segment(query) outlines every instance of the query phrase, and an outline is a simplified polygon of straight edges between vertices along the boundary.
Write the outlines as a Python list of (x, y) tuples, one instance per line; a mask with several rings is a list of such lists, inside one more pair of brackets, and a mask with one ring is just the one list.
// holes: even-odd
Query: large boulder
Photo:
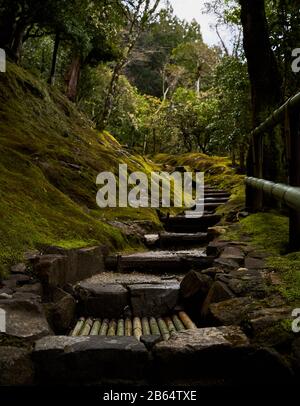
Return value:
[(269, 294), (269, 289), (266, 282), (266, 278), (264, 276), (261, 271), (255, 270), (249, 270), (245, 268), (244, 270), (240, 271), (238, 270), (232, 271), (227, 275), (228, 279), (228, 286), (231, 290), (236, 296), (251, 296), (258, 299), (263, 298)]
[(230, 299), (216, 303), (210, 304), (207, 313), (207, 318), (212, 325), (222, 326), (223, 325), (239, 325), (246, 319), (248, 310), (251, 305), (255, 302), (249, 297), (242, 297), (240, 298), (236, 298)]
[(78, 295), (80, 309), (83, 315), (104, 318), (117, 318), (122, 316), (125, 307), (130, 305), (128, 290), (120, 284), (106, 284), (87, 282), (82, 282), (76, 286), (76, 291)]
[(222, 259), (231, 259), (238, 262), (241, 265), (245, 264), (244, 263), (245, 254), (244, 253), (240, 248), (236, 247), (232, 247), (228, 246), (230, 247), (225, 247), (220, 257)]
[(59, 288), (57, 288), (53, 295), (53, 302), (44, 305), (47, 310), (48, 318), (49, 322), (56, 334), (63, 334), (67, 333), (69, 329), (75, 318), (76, 306), (76, 302), (73, 296)]
[(202, 319), (206, 319), (208, 315), (209, 310), (209, 306), (214, 303), (218, 303), (229, 299), (233, 299), (235, 297), (234, 293), (230, 290), (226, 284), (220, 281), (215, 281), (217, 282), (214, 282), (209, 291), (206, 297), (201, 310)]
[(155, 345), (153, 352), (156, 373), (159, 381), (166, 383), (184, 383), (189, 382), (205, 384), (213, 384), (225, 379), (229, 379), (231, 374), (232, 362), (235, 348), (245, 348), (248, 344), (248, 339), (238, 327), (232, 326), (217, 328), (212, 327), (208, 328), (189, 330), (174, 334), (170, 340), (161, 342)]
[(196, 320), (200, 319), (200, 314), (203, 303), (213, 283), (213, 279), (207, 275), (199, 272), (191, 271), (185, 276), (181, 282), (180, 287), (180, 294), (182, 302), (184, 306), (191, 316)]
[(146, 379), (149, 368), (149, 355), (144, 345), (133, 337), (47, 337), (37, 342), (35, 348), (33, 356), (37, 366), (38, 379), (40, 383), (65, 383), (69, 384), (76, 383), (87, 383), (94, 384), (114, 382), (125, 383), (137, 383)]
[(20, 348), (11, 346), (0, 346), (0, 386), (9, 386), (30, 385), (34, 383), (34, 368), (33, 363), (30, 356), (30, 351), (24, 348)]
[(179, 295), (179, 283), (175, 282), (166, 282), (162, 284), (141, 284), (129, 285), (128, 287), (130, 294), (130, 298), (133, 315), (141, 317), (153, 316), (154, 317), (166, 315), (175, 308), (178, 303)]
[(9, 299), (7, 300), (0, 300), (0, 309), (4, 309), (6, 316), (6, 334), (17, 337), (33, 340), (53, 333), (47, 321), (42, 305), (36, 301), (16, 299)]
[(42, 282), (45, 287), (51, 289), (58, 287), (63, 288), (66, 284), (73, 283), (86, 279), (105, 270), (104, 257), (107, 253), (106, 247), (102, 246), (97, 246), (78, 249), (65, 249), (57, 247), (49, 247), (45, 250), (44, 255), (35, 258), (34, 263), (34, 271), (37, 276)]

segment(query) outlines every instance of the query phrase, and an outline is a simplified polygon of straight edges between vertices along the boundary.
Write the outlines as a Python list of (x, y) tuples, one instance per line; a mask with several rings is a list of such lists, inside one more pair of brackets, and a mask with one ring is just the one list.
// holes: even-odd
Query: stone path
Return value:
[[(183, 215), (164, 218), (165, 232), (144, 235), (145, 242), (151, 251), (136, 254), (107, 256), (103, 246), (84, 250), (65, 250), (49, 247), (43, 256), (32, 256), (33, 271), (20, 266), (0, 290), (0, 306), (6, 310), (8, 319), (6, 335), (0, 337), (0, 384), (57, 383), (111, 384), (115, 382), (140, 384), (159, 383), (218, 386), (231, 384), (284, 383), (299, 378), (299, 345), (295, 336), (289, 330), (282, 328), (292, 311), (274, 287), (272, 275), (265, 265), (265, 257), (242, 242), (222, 241), (217, 224), (221, 217), (214, 212), (216, 208), (226, 203), (229, 197), (227, 192), (205, 188), (205, 213), (203, 217), (188, 218)], [(184, 310), (195, 324), (185, 331), (174, 330), (168, 320)], [(132, 322), (131, 335), (117, 334), (119, 328), (125, 327), (125, 320)], [(150, 327), (150, 334), (141, 323), (157, 320), (157, 335)], [(84, 317), (79, 336), (71, 336), (80, 317)], [(107, 325), (107, 336), (99, 334), (102, 325)], [(96, 329), (98, 336), (86, 336)]]

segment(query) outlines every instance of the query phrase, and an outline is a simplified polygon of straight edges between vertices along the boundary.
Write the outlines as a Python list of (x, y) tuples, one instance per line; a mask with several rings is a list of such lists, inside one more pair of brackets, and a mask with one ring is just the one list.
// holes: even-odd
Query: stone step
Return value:
[(206, 232), (207, 228), (215, 226), (221, 220), (221, 216), (216, 214), (207, 214), (201, 217), (188, 217), (182, 216), (170, 217), (166, 217), (162, 219), (166, 231), (171, 232), (185, 233)]
[(107, 258), (106, 265), (108, 270), (123, 272), (143, 272), (150, 273), (148, 272), (157, 273), (178, 273), (182, 274), (189, 271), (191, 268), (204, 269), (212, 265), (214, 258), (204, 255), (202, 250), (179, 251), (157, 251), (121, 256), (111, 256)]
[(226, 192), (205, 192), (204, 196), (206, 197), (204, 198), (228, 198), (228, 199), (230, 198), (230, 194)]
[(229, 198), (227, 197), (205, 197), (204, 202), (207, 203), (227, 203), (229, 200)]
[(217, 209), (219, 207), (225, 204), (225, 202), (208, 203), (205, 202), (205, 203), (204, 207), (205, 211), (213, 211)]
[(164, 233), (149, 235), (145, 235), (144, 237), (146, 245), (150, 247), (158, 247), (162, 248), (171, 247), (180, 247), (188, 245), (189, 246), (201, 245), (210, 242), (212, 238), (206, 233), (180, 233), (162, 232)]

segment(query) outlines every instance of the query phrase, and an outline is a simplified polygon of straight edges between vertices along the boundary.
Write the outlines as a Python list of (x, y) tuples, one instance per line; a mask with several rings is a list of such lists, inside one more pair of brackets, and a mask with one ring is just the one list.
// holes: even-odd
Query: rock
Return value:
[(239, 268), (240, 268), (240, 262), (234, 259), (230, 258), (219, 258), (214, 260), (214, 265), (218, 267), (220, 267), (224, 269), (224, 271), (228, 271), (235, 270)]
[[(268, 329), (271, 336), (274, 332), (274, 338), (270, 337), (270, 340), (274, 339), (276, 341), (275, 332), (278, 327), (277, 323), (288, 319), (291, 313), (291, 309), (284, 304), (281, 300), (274, 297), (258, 300), (251, 297), (240, 297), (209, 305), (208, 315), (210, 322), (219, 325), (245, 325), (248, 329), (251, 336), (255, 338), (255, 334), (258, 334), (260, 330), (263, 336), (268, 336)], [(263, 337), (260, 343), (264, 344)]]
[(125, 307), (130, 304), (128, 290), (119, 284), (107, 284), (105, 285), (97, 283), (83, 282), (76, 286), (76, 290), (79, 300), (83, 315), (104, 318), (117, 318), (122, 316)]
[(219, 302), (234, 298), (235, 296), (225, 283), (218, 281), (216, 281), (212, 286), (209, 291), (207, 296), (203, 304), (201, 312), (202, 318), (206, 319), (208, 315), (209, 307), (211, 304), (215, 303), (219, 303)]
[(34, 293), (28, 292), (20, 292), (18, 289), (12, 296), (13, 300), (29, 301), (40, 303), (42, 302), (42, 300), (41, 296)]
[(206, 250), (206, 254), (210, 256), (217, 257), (220, 255), (225, 247), (228, 246), (229, 242), (225, 241), (213, 241), (209, 243)]
[(163, 337), (160, 335), (150, 335), (146, 336), (141, 336), (141, 337), (140, 341), (145, 345), (148, 351), (151, 351), (156, 344), (162, 341), (163, 341)]
[(180, 286), (180, 293), (183, 299), (188, 299), (196, 295), (197, 295), (199, 300), (204, 300), (213, 282), (211, 277), (202, 273), (194, 271), (190, 271), (182, 280)]
[(29, 284), (32, 280), (28, 275), (20, 274), (15, 274), (13, 275), (12, 275), (7, 279), (3, 281), (3, 286), (9, 289), (15, 290), (17, 287), (18, 286), (22, 286), (26, 284)]
[(249, 269), (265, 269), (266, 267), (265, 261), (261, 259), (257, 258), (249, 257), (248, 255), (245, 260), (245, 267)]
[(233, 326), (226, 326), (228, 327), (216, 328), (212, 327), (208, 328), (189, 330), (174, 334), (168, 341), (164, 341), (155, 345), (153, 351), (155, 370), (160, 381), (164, 382), (181, 383), (189, 382), (206, 384), (229, 378), (231, 370), (231, 360), (234, 348), (242, 348), (248, 345), (248, 340), (240, 328)]
[(94, 384), (114, 382), (132, 383), (139, 382), (146, 378), (147, 372), (149, 368), (149, 356), (145, 346), (133, 337), (60, 337), (47, 337), (37, 342), (35, 348), (33, 356), (38, 367), (37, 372), (39, 383), (55, 383), (80, 384), (85, 383)]
[(148, 247), (154, 247), (158, 244), (159, 240), (159, 234), (146, 234), (148, 235), (144, 235), (144, 239), (145, 243)]
[(210, 239), (218, 237), (221, 235), (225, 234), (227, 230), (227, 227), (217, 226), (213, 227), (209, 227), (207, 230), (209, 238)]
[(34, 382), (34, 367), (30, 356), (30, 352), (24, 348), (20, 348), (11, 346), (0, 346), (0, 386), (32, 385)]
[(215, 277), (219, 274), (223, 274), (224, 272), (221, 268), (215, 267), (211, 267), (213, 268), (204, 269), (206, 270), (201, 271), (201, 273), (207, 275), (213, 279), (215, 279)]
[(131, 305), (134, 316), (144, 317), (153, 316), (153, 317), (162, 316), (167, 314), (174, 309), (177, 304), (179, 297), (179, 290), (180, 286), (179, 283), (170, 282), (166, 282), (162, 284), (143, 284), (129, 285), (128, 287), (130, 294)]
[(238, 270), (230, 272), (228, 276), (231, 278), (228, 281), (228, 285), (235, 295), (239, 296), (243, 296), (250, 295), (255, 298), (262, 298), (268, 295), (268, 288), (265, 279), (260, 271), (254, 270), (246, 270), (242, 272)]
[(25, 274), (27, 269), (26, 265), (24, 263), (21, 263), (17, 264), (13, 266), (12, 266), (10, 270), (12, 274)]
[(41, 282), (40, 284), (38, 281), (37, 283), (26, 285), (23, 286), (17, 289), (17, 292), (28, 293), (34, 294), (40, 296), (42, 296), (43, 291)]
[(245, 256), (242, 250), (236, 247), (225, 247), (220, 257), (222, 260), (225, 259), (231, 259), (239, 263), (239, 265), (243, 265)]
[(214, 303), (209, 306), (207, 313), (207, 319), (214, 325), (240, 325), (245, 319), (247, 315), (247, 310), (252, 303), (253, 305), (253, 299), (246, 297), (242, 297), (240, 298), (235, 298), (224, 301), (218, 303)]
[(46, 305), (48, 313), (48, 319), (52, 327), (56, 334), (63, 334), (67, 333), (74, 320), (75, 316), (76, 308), (76, 302), (73, 296), (59, 288), (57, 288), (54, 293), (53, 298), (53, 302)]
[(63, 287), (67, 282), (68, 265), (68, 261), (67, 256), (59, 255), (45, 255), (37, 258), (34, 264), (33, 270), (38, 279), (40, 280), (46, 292), (50, 294), (51, 290), (57, 287)]
[(12, 299), (13, 297), (13, 295), (6, 293), (0, 293), (0, 300)]
[(52, 332), (47, 321), (41, 304), (30, 300), (12, 299), (0, 301), (0, 306), (6, 313), (6, 334), (18, 337), (33, 340), (53, 333)]
[(278, 308), (261, 308), (253, 311), (250, 315), (250, 319), (249, 324), (251, 329), (251, 333), (252, 341), (256, 344), (265, 346), (274, 347), (285, 345), (289, 345), (292, 341), (294, 336), (292, 330), (287, 330), (285, 326), (282, 323), (283, 321), (288, 320), (291, 314), (292, 309), (289, 307), (280, 307)]
[(24, 255), (24, 260), (27, 261), (31, 262), (31, 263), (35, 261), (40, 254), (41, 253), (37, 250), (33, 250), (26, 252)]
[(104, 255), (106, 255), (106, 248), (102, 246), (95, 247), (91, 247), (78, 249), (69, 249), (71, 250), (55, 247), (48, 247), (45, 250), (45, 255), (40, 256), (35, 259), (33, 268), (34, 272), (41, 281), (46, 290), (50, 291), (54, 288), (58, 287), (63, 288), (66, 284), (73, 283), (86, 279), (105, 270), (104, 259)]
[(198, 323), (200, 317), (202, 305), (214, 281), (209, 276), (199, 272), (191, 271), (184, 278), (181, 282), (180, 289), (180, 295), (183, 306), (193, 319)]

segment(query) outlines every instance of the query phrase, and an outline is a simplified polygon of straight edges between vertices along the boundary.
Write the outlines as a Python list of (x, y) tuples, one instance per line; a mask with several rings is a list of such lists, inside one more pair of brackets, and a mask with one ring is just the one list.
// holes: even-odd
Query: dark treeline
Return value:
[[(144, 153), (173, 152), (196, 152), (231, 155), (233, 164), (245, 169), (246, 155), (250, 145), (249, 134), (252, 128), (261, 122), (279, 105), (298, 90), (300, 82), (299, 75), (292, 71), (293, 51), (300, 43), (300, 19), (299, 6), (297, 0), (212, 0), (205, 4), (205, 12), (215, 13), (217, 19), (216, 30), (220, 39), (220, 46), (210, 47), (204, 43), (199, 24), (195, 21), (188, 23), (177, 18), (168, 2), (149, 0), (0, 0), (0, 47), (4, 48), (12, 61), (30, 70), (39, 77), (60, 90), (85, 113), (99, 130), (108, 129), (121, 142)], [(282, 129), (278, 129), (265, 138), (263, 149), (264, 157), (269, 163), (266, 167), (264, 176), (277, 179), (284, 178), (286, 166), (286, 145)], [(232, 30), (232, 43), (228, 45), (220, 33), (222, 25)]]

